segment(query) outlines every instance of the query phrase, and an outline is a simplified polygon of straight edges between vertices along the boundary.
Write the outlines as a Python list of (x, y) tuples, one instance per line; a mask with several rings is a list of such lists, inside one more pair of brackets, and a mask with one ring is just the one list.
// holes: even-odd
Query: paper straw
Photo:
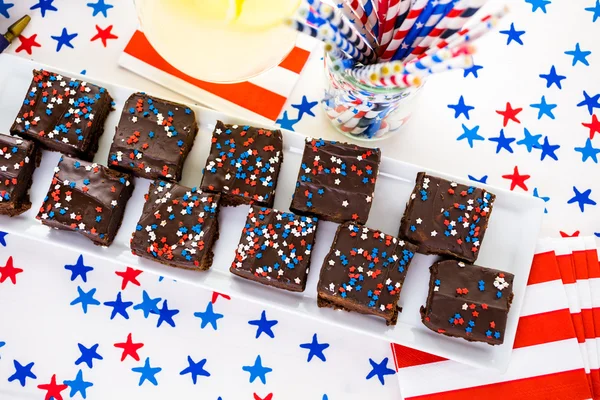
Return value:
[(368, 17), (365, 12), (361, 3), (357, 0), (348, 0), (348, 3), (353, 12), (362, 24), (362, 25), (366, 27), (370, 34), (375, 38), (378, 36), (374, 33), (373, 28), (368, 21)]
[(469, 19), (485, 4), (487, 0), (471, 0), (468, 6), (459, 17), (454, 18), (450, 23), (445, 31), (440, 35), (440, 39), (444, 39), (451, 36), (463, 28)]
[(365, 45), (360, 48), (352, 44), (338, 32), (327, 25), (323, 25), (318, 29), (319, 36), (324, 40), (329, 40), (334, 43), (337, 47), (352, 58), (364, 64), (366, 64), (374, 60), (375, 55), (372, 49)]
[(428, 2), (427, 4), (418, 17), (404, 39), (401, 47), (397, 50), (396, 54), (391, 58), (394, 60), (399, 60), (405, 58), (406, 55), (410, 53), (412, 45), (414, 41), (418, 36), (420, 31), (424, 28), (425, 24), (428, 20), (432, 13), (435, 7), (432, 2)]
[(366, 40), (355, 31), (352, 27), (350, 22), (344, 19), (341, 13), (337, 13), (333, 8), (327, 5), (322, 5), (320, 9), (321, 16), (335, 29), (339, 31), (346, 39), (356, 47), (360, 47), (362, 42), (363, 44), (368, 46)]
[[(434, 8), (432, 12), (422, 29), (418, 33), (416, 38), (411, 45), (412, 50), (413, 49), (418, 46), (421, 42), (438, 24), (447, 14), (453, 7), (452, 0), (440, 0)], [(407, 51), (406, 55), (410, 53)]]
[(379, 21), (377, 15), (377, 13), (372, 0), (361, 0), (362, 5), (364, 10), (367, 17), (368, 24), (369, 24), (375, 37), (378, 37), (379, 33)]
[(388, 6), (387, 13), (385, 19), (380, 19), (381, 28), (379, 34), (380, 34), (379, 38), (380, 46), (383, 46), (388, 43), (391, 39), (393, 32), (396, 19), (397, 19), (401, 4), (401, 0), (379, 0), (385, 2)]
[(377, 48), (377, 41), (369, 31), (366, 26), (358, 22), (351, 22), (356, 20), (356, 16), (350, 7), (345, 0), (332, 0), (332, 2), (335, 6), (336, 10), (340, 11), (343, 16), (348, 20), (359, 33), (369, 44), (373, 49)]
[(465, 45), (452, 49), (445, 48), (429, 56), (420, 59), (405, 63), (404, 73), (416, 73), (421, 70), (426, 70), (437, 64), (444, 63), (445, 61), (460, 55), (469, 55), (474, 53), (475, 49), (473, 45)]
[(402, 73), (393, 74), (387, 77), (380, 77), (377, 80), (376, 86), (379, 87), (391, 88), (392, 87), (400, 89), (416, 86), (420, 86), (422, 83), (422, 77), (412, 74), (406, 74)]
[(404, 71), (404, 67), (402, 62), (397, 61), (395, 62), (389, 62), (374, 64), (358, 68), (351, 69), (348, 73), (350, 75), (358, 81), (365, 84), (372, 84), (382, 77), (388, 76), (392, 74), (398, 74)]
[(429, 0), (416, 0), (402, 24), (394, 33), (393, 37), (387, 47), (381, 54), (380, 61), (390, 61), (396, 53), (396, 52), (401, 46), (404, 39), (427, 4)]
[(430, 68), (426, 70), (422, 70), (417, 73), (416, 76), (423, 78), (431, 75), (454, 70), (461, 69), (467, 69), (473, 67), (473, 57), (470, 55), (461, 55), (454, 58), (447, 60), (442, 63), (436, 64)]
[(301, 33), (306, 34), (314, 38), (318, 38), (318, 31), (317, 29), (295, 19), (289, 18), (285, 20), (285, 24), (291, 27)]
[[(399, 2), (399, 0), (378, 0), (377, 5), (377, 11), (379, 23), (378, 36), (378, 40), (381, 44), (384, 26), (387, 19), (388, 13), (394, 2)], [(389, 12), (393, 14), (393, 9)], [(394, 20), (397, 15), (393, 15)], [(390, 18), (392, 16), (390, 13)]]

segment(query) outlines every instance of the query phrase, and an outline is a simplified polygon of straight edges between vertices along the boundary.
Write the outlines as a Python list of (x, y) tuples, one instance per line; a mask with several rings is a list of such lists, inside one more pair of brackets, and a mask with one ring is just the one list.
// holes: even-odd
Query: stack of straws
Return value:
[[(494, 28), (507, 11), (507, 7), (486, 16), (465, 28), (466, 22), (483, 6), (486, 0), (329, 0), (335, 7), (323, 3), (319, 0), (305, 0), (296, 16), (288, 21), (289, 25), (301, 32), (321, 40), (325, 43), (331, 83), (338, 89), (347, 91), (348, 111), (354, 103), (353, 122), (342, 127), (345, 131), (366, 137), (381, 136), (381, 121), (393, 114), (393, 105), (385, 106), (376, 102), (379, 89), (415, 89), (421, 86), (426, 76), (451, 70), (470, 68), (473, 64), (472, 56), (474, 49), (471, 43)], [(338, 96), (330, 94), (324, 101), (336, 104), (328, 115), (339, 123), (341, 113), (332, 110), (341, 106)], [(356, 105), (361, 113), (369, 114), (372, 118), (368, 121), (357, 121)], [(390, 93), (381, 100), (390, 101)], [(375, 127), (370, 125), (380, 123)]]

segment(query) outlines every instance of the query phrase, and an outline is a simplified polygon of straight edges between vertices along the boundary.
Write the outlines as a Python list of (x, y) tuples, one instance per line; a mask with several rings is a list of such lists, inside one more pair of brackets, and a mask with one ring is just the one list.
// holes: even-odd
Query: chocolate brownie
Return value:
[(326, 220), (341, 223), (348, 221), (363, 224), (367, 221), (373, 199), (381, 155), (380, 149), (371, 149), (339, 142), (308, 138), (306, 141), (295, 191), (290, 208), (293, 212), (303, 215), (314, 215)]
[(213, 258), (212, 248), (219, 235), (218, 226), (218, 215), (220, 195), (212, 193), (204, 193), (196, 188), (190, 188), (173, 183), (157, 180), (151, 184), (144, 206), (143, 211), (131, 240), (131, 249), (133, 254), (175, 267), (199, 270), (206, 270), (211, 267)]
[(431, 330), (447, 336), (464, 338), (469, 341), (479, 341), (494, 345), (503, 344), (507, 318), (513, 296), (512, 288), (514, 275), (509, 273), (489, 268), (468, 264), (454, 260), (447, 260), (435, 263), (430, 268), (431, 273), (428, 298), (426, 306), (421, 307), (422, 322)]
[(10, 130), (11, 134), (36, 141), (43, 147), (50, 150), (57, 151), (85, 160), (91, 161), (98, 149), (99, 139), (104, 130), (104, 123), (113, 105), (113, 100), (106, 89), (86, 82), (62, 76), (58, 74), (42, 70), (34, 70), (32, 82), (21, 108)]
[(298, 216), (288, 212), (282, 212), (268, 208), (251, 206), (234, 259), (230, 269), (233, 274), (271, 286), (298, 292), (304, 291), (309, 270), (311, 254), (315, 239), (317, 224), (317, 218)]
[(271, 130), (253, 127), (246, 125), (228, 125), (218, 120), (213, 133), (211, 149), (204, 170), (201, 187), (203, 191), (218, 192), (222, 194), (222, 206), (235, 206), (243, 204), (257, 204), (262, 206), (273, 207), (276, 186), (281, 164), (283, 160), (283, 141), (281, 132), (277, 130)]
[(15, 216), (20, 214), (30, 209), (31, 205), (28, 192), (32, 182), (32, 177), (35, 169), (39, 164), (41, 157), (41, 152), (33, 142), (4, 134), (0, 134), (0, 214), (4, 215)]
[(184, 105), (167, 101), (140, 93), (135, 93), (130, 96), (126, 102), (109, 153), (108, 165), (116, 169), (131, 173), (135, 176), (151, 179), (165, 179), (171, 181), (180, 181), (185, 159), (192, 147), (198, 129), (195, 114), (191, 109)]
[(40, 220), (44, 225), (59, 229), (75, 231), (87, 237), (96, 244), (107, 246), (111, 244), (120, 226), (126, 204), (133, 191), (133, 184), (132, 177), (128, 174), (115, 171), (103, 166), (67, 156), (62, 156), (56, 168), (52, 183), (36, 218)]
[(495, 195), (481, 188), (459, 184), (421, 172), (417, 174), (416, 184), (406, 208), (400, 228), (399, 237), (403, 238), (419, 245), (419, 253), (446, 255), (473, 263), (477, 258), (480, 247), (483, 241), (495, 199)]
[(379, 316), (385, 319), (387, 325), (396, 325), (399, 309), (397, 305), (408, 269), (416, 250), (415, 245), (373, 229), (349, 222), (339, 226), (332, 246), (322, 266), (317, 289), (319, 307), (329, 307)]

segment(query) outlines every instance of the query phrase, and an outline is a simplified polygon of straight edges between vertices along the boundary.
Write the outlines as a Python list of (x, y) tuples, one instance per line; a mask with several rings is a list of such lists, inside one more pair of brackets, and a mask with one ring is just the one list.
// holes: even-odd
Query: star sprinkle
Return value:
[(547, 135), (544, 139), (543, 143), (541, 146), (541, 161), (543, 161), (547, 155), (548, 156), (557, 161), (558, 161), (558, 157), (555, 153), (560, 147), (560, 145), (551, 145), (548, 140), (548, 139)]
[(592, 121), (589, 123), (582, 123), (583, 127), (589, 128), (589, 135), (590, 139), (593, 139), (595, 134), (600, 132), (600, 122), (597, 117), (596, 115), (592, 115)]
[[(533, 192), (533, 196), (542, 200), (546, 203), (550, 200), (550, 197), (545, 196), (541, 196), (539, 193), (538, 188), (534, 188)], [(544, 210), (544, 213), (548, 213), (548, 211), (546, 207)]]
[(524, 108), (519, 108), (513, 109), (511, 103), (507, 101), (506, 105), (506, 109), (504, 111), (498, 110), (496, 110), (496, 113), (503, 116), (503, 126), (506, 127), (509, 121), (513, 121), (520, 124), (520, 120), (516, 117), (523, 109)]
[(387, 375), (393, 375), (397, 372), (387, 367), (388, 362), (388, 358), (386, 356), (379, 364), (370, 358), (369, 359), (370, 364), (372, 369), (366, 377), (367, 381), (368, 380), (376, 376), (382, 385), (385, 385), (384, 377)]
[(473, 148), (474, 144), (474, 141), (483, 141), (485, 140), (483, 136), (482, 136), (477, 133), (480, 127), (479, 125), (478, 125), (471, 129), (467, 128), (464, 124), (462, 124), (463, 132), (456, 140), (459, 141), (467, 139), (470, 148)]
[(30, 55), (32, 54), (32, 48), (35, 47), (41, 47), (41, 46), (36, 40), (37, 34), (32, 34), (29, 38), (23, 35), (19, 35), (18, 38), (20, 42), (20, 44), (15, 50), (16, 54), (22, 51), (28, 52), (26, 53)]
[(31, 10), (39, 9), (41, 13), (43, 18), (46, 16), (46, 12), (51, 11), (58, 11), (58, 9), (54, 6), (53, 5), (54, 0), (38, 0), (38, 3), (30, 7), (30, 11)]
[(550, 72), (547, 74), (540, 74), (539, 77), (545, 79), (546, 81), (546, 88), (550, 88), (554, 83), (559, 89), (562, 89), (562, 86), (561, 81), (567, 78), (565, 77), (567, 76), (559, 75), (557, 74), (556, 69), (554, 65), (552, 65)]
[(600, 148), (596, 148), (592, 146), (592, 142), (590, 138), (586, 138), (586, 142), (584, 147), (576, 147), (573, 149), (577, 152), (581, 153), (582, 157), (582, 162), (586, 162), (590, 157), (594, 163), (598, 163), (598, 159), (597, 156), (599, 152), (600, 154)]
[(132, 268), (128, 266), (125, 271), (115, 271), (115, 274), (122, 278), (121, 289), (122, 291), (126, 288), (128, 283), (131, 283), (137, 286), (140, 286), (140, 282), (136, 279), (143, 271)]
[(539, 8), (544, 14), (548, 11), (546, 11), (546, 6), (550, 4), (551, 4), (551, 0), (525, 0), (525, 2), (531, 4), (532, 8), (532, 12), (536, 12)]
[(596, 20), (600, 18), (600, 0), (596, 0), (596, 2), (594, 6), (585, 8), (584, 10), (592, 13), (593, 15), (593, 21), (591, 22), (596, 22)]
[(106, 18), (108, 17), (107, 12), (110, 9), (114, 7), (113, 5), (105, 3), (105, 0), (99, 0), (95, 3), (87, 3), (87, 6), (93, 9), (93, 14), (92, 16), (94, 17), (99, 14), (101, 14)]
[(107, 47), (107, 41), (110, 39), (118, 39), (118, 36), (112, 34), (112, 31), (113, 25), (108, 26), (107, 28), (103, 29), (96, 25), (97, 34), (96, 35), (92, 37), (90, 41), (95, 41), (99, 39), (101, 40), (104, 47)]
[(206, 364), (207, 360), (203, 359), (198, 362), (194, 361), (191, 356), (188, 355), (187, 360), (188, 366), (180, 372), (180, 375), (190, 374), (194, 385), (197, 383), (197, 377), (200, 376), (210, 377), (210, 373), (204, 369), (204, 365)]
[(57, 36), (51, 36), (51, 38), (57, 41), (56, 53), (57, 52), (58, 52), (63, 48), (61, 47), (66, 46), (73, 49), (74, 47), (71, 42), (72, 40), (78, 36), (78, 34), (77, 33), (69, 34), (66, 28), (63, 28), (61, 35)]
[(511, 180), (510, 190), (512, 191), (517, 186), (518, 186), (523, 189), (523, 190), (528, 191), (528, 189), (525, 183), (526, 180), (530, 178), (530, 175), (523, 175), (519, 174), (518, 167), (519, 166), (515, 166), (513, 174), (509, 175), (503, 175), (502, 178), (506, 179)]
[(307, 363), (311, 361), (313, 357), (318, 357), (321, 361), (326, 362), (326, 357), (322, 352), (330, 346), (328, 343), (319, 343), (317, 339), (317, 333), (313, 334), (311, 343), (306, 343), (298, 345), (304, 349), (308, 349), (309, 351), (307, 359)]
[(133, 306), (133, 310), (142, 310), (144, 314), (144, 318), (148, 318), (149, 314), (159, 314), (158, 303), (162, 300), (160, 297), (156, 298), (150, 298), (147, 292), (143, 289), (142, 298), (143, 296), (142, 302)]
[(243, 370), (250, 373), (249, 383), (251, 383), (258, 378), (260, 379), (263, 384), (266, 384), (266, 374), (272, 371), (273, 369), (262, 365), (261, 355), (258, 355), (253, 366), (243, 366), (242, 369)]
[(136, 367), (132, 368), (132, 372), (136, 372), (141, 374), (138, 386), (142, 386), (142, 385), (146, 380), (156, 386), (158, 385), (156, 375), (163, 369), (159, 367), (151, 367), (150, 363), (150, 359), (151, 358), (147, 357), (143, 367)]
[(276, 320), (267, 320), (266, 316), (266, 312), (264, 309), (259, 320), (254, 320), (248, 321), (248, 324), (253, 325), (257, 327), (256, 335), (255, 338), (259, 338), (262, 333), (265, 333), (268, 337), (274, 338), (274, 334), (271, 328), (279, 322)]
[(286, 129), (292, 131), (294, 131), (294, 125), (300, 121), (300, 119), (290, 119), (288, 116), (287, 111), (284, 111), (282, 117), (276, 120), (276, 124), (278, 124), (282, 129)]
[(33, 379), (37, 379), (37, 376), (31, 371), (35, 363), (31, 362), (25, 365), (21, 365), (19, 361), (13, 359), (13, 363), (15, 371), (12, 375), (7, 378), (9, 383), (15, 380), (19, 381), (20, 385), (24, 388), (26, 386), (27, 378)]
[(522, 42), (521, 36), (525, 34), (527, 32), (523, 31), (517, 31), (515, 28), (514, 23), (511, 23), (510, 29), (508, 30), (499, 31), (499, 33), (507, 35), (507, 45), (510, 45), (513, 41), (521, 45), (523, 45), (523, 40)]
[(75, 365), (78, 365), (83, 362), (89, 367), (87, 368), (93, 368), (93, 359), (103, 360), (102, 356), (98, 354), (97, 350), (100, 344), (95, 344), (89, 348), (88, 348), (80, 343), (78, 343), (78, 347), (81, 354), (81, 356), (75, 361)]
[(573, 185), (573, 190), (575, 194), (572, 198), (568, 200), (567, 204), (577, 203), (583, 214), (585, 205), (590, 205), (595, 206), (597, 203), (589, 197), (591, 196), (592, 189), (588, 189), (582, 192), (581, 192)]
[(93, 386), (93, 383), (91, 382), (84, 381), (83, 377), (83, 373), (81, 369), (80, 369), (77, 374), (76, 378), (73, 380), (65, 380), (62, 382), (70, 388), (70, 392), (69, 396), (72, 398), (74, 396), (78, 393), (80, 393), (83, 399), (86, 399), (87, 394), (86, 391), (89, 387)]
[(126, 310), (134, 303), (132, 302), (123, 302), (121, 296), (121, 292), (118, 292), (117, 297), (115, 301), (104, 302), (103, 305), (113, 308), (110, 319), (112, 320), (117, 314), (121, 315), (124, 319), (129, 319), (129, 316)]
[(17, 274), (23, 273), (23, 269), (17, 268), (13, 266), (13, 259), (11, 255), (7, 261), (5, 266), (0, 267), (0, 283), (4, 283), (9, 278), (12, 284), (16, 285), (17, 277), (16, 279)]
[(97, 300), (93, 297), (96, 291), (96, 288), (93, 288), (86, 292), (79, 286), (77, 288), (78, 293), (78, 297), (73, 300), (70, 304), (72, 306), (80, 303), (84, 314), (87, 314), (88, 306), (93, 305), (100, 305), (100, 301)]
[(194, 316), (202, 320), (201, 325), (201, 329), (204, 329), (209, 323), (215, 331), (218, 329), (217, 325), (217, 321), (222, 318), (223, 318), (223, 314), (215, 313), (213, 310), (213, 304), (210, 302), (208, 302), (205, 312), (194, 312)]
[(555, 104), (548, 104), (546, 101), (545, 96), (542, 96), (540, 103), (538, 103), (530, 104), (530, 107), (539, 109), (538, 110), (538, 120), (542, 118), (545, 115), (551, 118), (551, 119), (555, 119), (555, 115), (554, 117), (552, 110), (558, 106)]
[(65, 384), (60, 384), (60, 385), (56, 383), (56, 374), (53, 374), (50, 383), (46, 384), (42, 384), (37, 386), (39, 389), (47, 391), (45, 396), (45, 400), (63, 400), (61, 392), (69, 387)]
[(585, 66), (589, 66), (589, 61), (588, 63), (587, 58), (592, 52), (590, 51), (585, 51), (581, 50), (580, 45), (579, 43), (576, 43), (576, 46), (574, 50), (566, 51), (563, 53), (565, 54), (573, 57), (572, 66), (574, 66), (579, 62), (585, 65)]
[(509, 152), (509, 153), (513, 153), (513, 149), (511, 148), (510, 144), (516, 140), (516, 138), (514, 138), (506, 137), (502, 128), (500, 131), (500, 135), (497, 137), (488, 138), (489, 141), (496, 142), (497, 144), (496, 150), (496, 154), (497, 154), (503, 149)]
[(83, 259), (83, 255), (79, 255), (79, 256), (75, 265), (66, 265), (63, 267), (67, 270), (71, 271), (71, 276), (70, 278), (72, 282), (80, 276), (83, 282), (87, 282), (87, 273), (94, 270), (94, 268), (90, 266), (85, 266)]
[(173, 317), (179, 313), (180, 311), (176, 309), (169, 309), (168, 306), (166, 298), (163, 303), (162, 307), (159, 311), (159, 317), (157, 323), (157, 327), (161, 327), (159, 326), (164, 322), (165, 322), (172, 327), (175, 327), (175, 323), (173, 319)]
[(594, 108), (600, 108), (600, 93), (593, 96), (589, 96), (586, 91), (583, 91), (584, 99), (584, 100), (577, 104), (577, 107), (583, 107), (583, 106), (587, 107), (588, 111), (591, 116), (594, 112)]
[(465, 78), (469, 76), (471, 74), (475, 77), (473, 78), (478, 78), (478, 71), (482, 69), (484, 67), (482, 66), (473, 64), (470, 68), (464, 69), (464, 76)]
[(0, 0), (0, 15), (1, 15), (8, 19), (10, 16), (8, 12), (8, 9), (14, 7), (14, 3), (9, 3), (4, 0)]
[(516, 144), (525, 146), (528, 152), (531, 153), (533, 149), (539, 149), (541, 148), (540, 139), (542, 138), (542, 134), (532, 135), (531, 134), (527, 128), (524, 128), (524, 139), (518, 141)]
[(448, 105), (448, 108), (453, 109), (455, 113), (453, 118), (457, 119), (461, 114), (465, 116), (468, 121), (470, 119), (469, 112), (475, 108), (474, 106), (470, 106), (465, 104), (464, 99), (465, 98), (461, 95), (457, 104), (453, 105), (452, 104)]
[(304, 115), (309, 115), (315, 117), (315, 115), (312, 111), (312, 107), (313, 109), (318, 103), (318, 101), (310, 102), (308, 100), (306, 96), (303, 96), (301, 103), (302, 104), (293, 104), (291, 105), (292, 107), (297, 109), (298, 111), (298, 120), (301, 120)]

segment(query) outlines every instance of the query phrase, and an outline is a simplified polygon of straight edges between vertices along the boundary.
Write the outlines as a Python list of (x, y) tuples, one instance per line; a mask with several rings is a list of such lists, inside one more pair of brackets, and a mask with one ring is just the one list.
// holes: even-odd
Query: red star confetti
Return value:
[(211, 302), (214, 305), (219, 297), (223, 297), (224, 299), (229, 300), (231, 299), (231, 297), (227, 295), (214, 291), (213, 292)]
[(127, 267), (126, 271), (115, 271), (115, 274), (119, 276), (123, 279), (122, 281), (121, 290), (124, 290), (129, 282), (137, 286), (140, 286), (140, 282), (136, 279), (143, 271), (131, 268), (132, 267)]
[(579, 237), (580, 231), (578, 230), (571, 234), (565, 233), (567, 232), (561, 231), (559, 232), (561, 236), (561, 237), (565, 238), (570, 237)]
[(263, 398), (259, 396), (255, 393), (252, 395), (254, 396), (254, 400), (272, 400), (274, 394), (270, 393), (265, 397)]
[(506, 104), (506, 108), (504, 111), (496, 110), (496, 112), (504, 117), (503, 124), (505, 128), (510, 120), (520, 124), (520, 120), (516, 117), (523, 109), (524, 108), (519, 108), (513, 109), (509, 101)]
[(518, 186), (523, 189), (523, 190), (528, 191), (528, 189), (525, 183), (526, 180), (530, 178), (530, 175), (520, 175), (518, 170), (518, 166), (514, 166), (514, 171), (512, 175), (503, 175), (502, 178), (511, 180), (511, 184), (510, 188), (511, 192), (517, 186)]
[(30, 56), (32, 53), (32, 47), (41, 47), (41, 46), (36, 40), (37, 34), (32, 34), (29, 38), (23, 35), (17, 36), (20, 41), (20, 45), (16, 48), (15, 52), (18, 53), (22, 51), (26, 51)]
[(96, 28), (98, 33), (93, 37), (92, 37), (91, 41), (96, 41), (94, 40), (100, 39), (105, 47), (107, 46), (107, 40), (112, 39), (116, 39), (119, 37), (111, 33), (113, 26), (113, 25), (108, 26), (107, 28), (103, 29), (96, 25)]
[(583, 126), (590, 129), (589, 133), (590, 137), (590, 139), (593, 139), (595, 134), (600, 132), (600, 122), (595, 114), (592, 116), (592, 120), (591, 123), (582, 123)]
[(16, 275), (24, 271), (22, 269), (13, 267), (13, 259), (11, 255), (7, 261), (6, 265), (4, 267), (0, 267), (0, 283), (3, 283), (6, 279), (10, 279), (13, 284), (16, 284)]
[(51, 380), (49, 384), (43, 384), (36, 386), (42, 390), (46, 390), (47, 392), (45, 396), (45, 400), (51, 400), (49, 399), (59, 400), (63, 400), (61, 393), (64, 390), (68, 387), (66, 384), (60, 384), (60, 385), (56, 383), (56, 374), (53, 374)]
[(127, 356), (129, 356), (138, 361), (141, 359), (137, 353), (137, 351), (145, 345), (142, 343), (132, 343), (132, 334), (129, 332), (126, 342), (120, 343), (115, 343), (114, 346), (115, 347), (123, 349), (123, 352), (121, 357), (121, 361), (124, 361)]

